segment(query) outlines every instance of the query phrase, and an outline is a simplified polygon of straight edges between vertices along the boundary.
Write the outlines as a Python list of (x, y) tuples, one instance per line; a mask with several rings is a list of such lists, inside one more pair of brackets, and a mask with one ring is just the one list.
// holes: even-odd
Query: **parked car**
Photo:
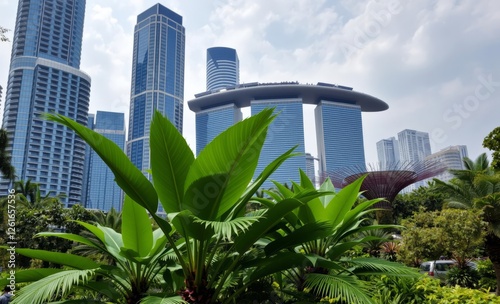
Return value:
[[(457, 263), (453, 260), (436, 260), (432, 261), (423, 262), (420, 266), (420, 273), (425, 273), (434, 278), (439, 279), (443, 282), (445, 282), (447, 273), (450, 268)], [(477, 264), (474, 262), (469, 262), (468, 265), (474, 269), (477, 269)]]

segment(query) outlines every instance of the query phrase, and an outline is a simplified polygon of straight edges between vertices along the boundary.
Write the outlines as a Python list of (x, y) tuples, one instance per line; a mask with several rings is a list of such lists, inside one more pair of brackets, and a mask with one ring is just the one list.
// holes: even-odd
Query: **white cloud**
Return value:
[[(206, 49), (213, 46), (227, 46), (237, 49), (240, 60), (240, 80), (245, 81), (275, 81), (328, 82), (344, 84), (387, 101), (391, 108), (386, 112), (362, 114), (367, 161), (376, 162), (375, 142), (381, 139), (396, 135), (402, 129), (410, 128), (430, 132), (438, 127), (444, 131), (447, 140), (433, 143), (433, 148), (437, 149), (453, 144), (467, 144), (472, 157), (482, 152), (481, 143), (483, 137), (498, 124), (497, 101), (500, 96), (500, 87), (494, 87), (488, 98), (466, 117), (461, 117), (460, 127), (455, 127), (444, 114), (464, 101), (480, 83), (478, 77), (491, 74), (494, 81), (500, 82), (499, 54), (500, 42), (497, 36), (500, 29), (500, 2), (493, 0), (476, 1), (472, 0), (455, 1), (351, 0), (334, 1), (278, 0), (274, 1), (254, 0), (176, 1), (170, 0), (161, 3), (182, 15), (186, 31), (185, 101), (205, 89), (205, 63)], [(99, 109), (128, 112), (129, 103), (133, 29), (137, 15), (158, 2), (154, 0), (112, 0), (106, 1), (88, 0), (81, 68), (92, 76), (91, 111)], [(17, 3), (0, 1), (2, 26), (13, 28)], [(11, 45), (3, 43), (0, 47), (0, 84), (5, 87), (7, 77)], [(184, 130), (188, 141), (194, 147), (194, 116), (186, 105)]]

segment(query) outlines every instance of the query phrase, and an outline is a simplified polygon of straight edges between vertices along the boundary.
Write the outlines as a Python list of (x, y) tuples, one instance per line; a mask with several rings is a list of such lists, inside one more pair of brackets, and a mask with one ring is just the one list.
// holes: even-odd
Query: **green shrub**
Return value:
[(425, 295), (425, 299), (421, 304), (449, 304), (456, 303), (479, 304), (500, 304), (500, 297), (495, 296), (493, 293), (487, 292), (480, 290), (465, 288), (458, 286), (451, 287), (447, 286), (440, 286), (439, 281), (431, 278), (425, 278), (418, 281), (416, 288), (423, 291)]
[(446, 276), (446, 281), (447, 285), (452, 286), (458, 285), (459, 286), (469, 288), (477, 288), (480, 277), (478, 271), (468, 266), (462, 268), (458, 267), (451, 267)]
[(487, 260), (477, 262), (477, 270), (480, 276), (480, 279), (478, 284), (479, 288), (486, 289), (486, 290), (495, 291), (496, 289), (496, 278), (492, 263), (490, 259), (485, 259)]
[(401, 304), (405, 303), (412, 304), (422, 303), (425, 300), (426, 290), (417, 288), (417, 284), (421, 278), (407, 277), (382, 276), (374, 285), (374, 294), (373, 298), (376, 303), (393, 304)]

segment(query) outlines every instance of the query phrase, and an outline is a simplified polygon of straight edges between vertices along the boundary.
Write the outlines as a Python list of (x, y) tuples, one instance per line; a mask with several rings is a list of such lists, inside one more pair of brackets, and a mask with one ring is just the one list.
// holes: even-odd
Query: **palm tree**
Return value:
[(46, 207), (54, 203), (67, 196), (61, 192), (53, 197), (53, 191), (49, 191), (46, 195), (42, 195), (39, 184), (31, 182), (31, 180), (27, 180), (25, 183), (22, 179), (14, 183), (14, 188), (16, 192), (16, 202), (25, 208), (38, 209)]
[(7, 179), (12, 180), (15, 178), (15, 169), (11, 164), (11, 157), (6, 150), (8, 146), (8, 138), (7, 131), (4, 129), (0, 129), (0, 172), (2, 173), (3, 177)]
[(483, 220), (488, 224), (487, 233), (485, 240), (485, 248), (488, 255), (493, 264), (497, 281), (497, 287), (496, 294), (500, 296), (500, 174), (496, 172), (489, 166), (489, 162), (486, 153), (483, 153), (474, 161), (468, 158), (464, 158), (464, 163), (465, 169), (461, 170), (449, 170), (455, 177), (447, 183), (436, 179), (435, 180), (438, 189), (448, 195), (447, 204), (449, 207), (467, 209), (480, 209), (483, 213)]

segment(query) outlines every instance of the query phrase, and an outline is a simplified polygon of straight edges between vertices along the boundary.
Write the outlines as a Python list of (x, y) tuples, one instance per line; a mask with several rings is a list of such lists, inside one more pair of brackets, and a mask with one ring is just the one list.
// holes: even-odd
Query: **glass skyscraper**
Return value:
[[(3, 126), (8, 132), (11, 144), (8, 150), (12, 156), (12, 163), (16, 170), (17, 180), (29, 180), (39, 184), (43, 195), (51, 191), (68, 195), (63, 201), (68, 206), (81, 202), (85, 153), (85, 143), (71, 131), (61, 125), (48, 121), (41, 117), (41, 113), (56, 113), (64, 115), (84, 125), (87, 124), (90, 88), (90, 77), (79, 70), (85, 7), (85, 0), (68, 0), (64, 1), (52, 0), (20, 0), (18, 5), (3, 119)], [(2, 180), (0, 192), (5, 193), (10, 183)]]
[(294, 99), (285, 99), (257, 100), (251, 102), (251, 114), (255, 115), (266, 108), (275, 107), (275, 112), (279, 114), (270, 125), (267, 132), (267, 136), (262, 149), (259, 159), (255, 177), (257, 177), (265, 168), (269, 164), (275, 159), (288, 150), (297, 145), (297, 148), (293, 151), (301, 155), (287, 159), (269, 178), (262, 186), (264, 189), (275, 187), (271, 180), (275, 180), (281, 183), (286, 183), (291, 187), (291, 181), (299, 181), (300, 177), (299, 168), (306, 172), (306, 160), (304, 140), (303, 109), (302, 99), (298, 98)]
[[(123, 199), (121, 190), (114, 180), (114, 175), (108, 167), (102, 160), (93, 149), (89, 156), (88, 187), (85, 208), (97, 209), (105, 211), (109, 211), (113, 206), (116, 210), (121, 211), (122, 203)], [(95, 123), (93, 126), (94, 131), (101, 134), (115, 143), (123, 150), (125, 147), (125, 122), (124, 113), (107, 112), (103, 111), (97, 111)]]
[(196, 113), (196, 153), (199, 154), (203, 148), (217, 136), (225, 130), (237, 122), (242, 120), (242, 114), (241, 109), (232, 104), (222, 106), (208, 109)]
[(227, 87), (231, 87), (239, 84), (239, 61), (237, 53), (235, 49), (224, 47), (215, 47), (207, 49), (206, 76), (206, 87), (208, 91), (223, 89)]
[[(211, 107), (196, 113), (196, 149), (197, 155), (201, 152), (208, 143), (212, 141), (215, 137), (234, 124), (242, 120), (242, 113), (240, 108), (234, 104), (226, 104), (216, 107)], [(233, 87), (239, 83), (239, 62), (236, 50), (224, 47), (214, 47), (207, 49), (206, 75), (207, 83), (207, 91), (215, 91), (229, 87)]]
[(360, 105), (336, 102), (322, 100), (315, 109), (316, 123), (316, 129), (320, 175), (323, 176), (328, 173), (346, 167), (358, 167), (362, 170), (365, 165), (364, 146), (363, 139), (361, 109)]
[(149, 140), (150, 123), (155, 111), (158, 110), (172, 122), (180, 132), (182, 132), (183, 116), (184, 68), (185, 46), (185, 30), (182, 24), (182, 17), (160, 4), (157, 4), (138, 15), (134, 33), (131, 98), (129, 120), (129, 127), (127, 147), (127, 154), (133, 163), (148, 176), (147, 170), (150, 169)]

